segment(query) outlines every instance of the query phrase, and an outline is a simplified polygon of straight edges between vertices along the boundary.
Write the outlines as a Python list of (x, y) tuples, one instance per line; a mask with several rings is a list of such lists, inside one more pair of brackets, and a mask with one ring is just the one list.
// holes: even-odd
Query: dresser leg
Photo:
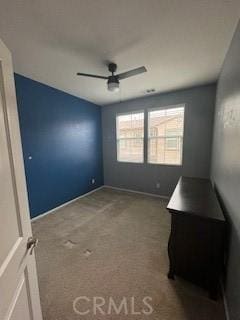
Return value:
[(175, 277), (173, 271), (170, 270), (168, 273), (168, 278), (172, 280), (175, 280)]
[(174, 246), (175, 238), (174, 240), (175, 230), (173, 218), (172, 216), (171, 225), (171, 230), (168, 244), (168, 248), (169, 264), (170, 265), (169, 267), (168, 278), (172, 280), (176, 279), (175, 278), (174, 276), (175, 274), (174, 270), (175, 268), (175, 261)]

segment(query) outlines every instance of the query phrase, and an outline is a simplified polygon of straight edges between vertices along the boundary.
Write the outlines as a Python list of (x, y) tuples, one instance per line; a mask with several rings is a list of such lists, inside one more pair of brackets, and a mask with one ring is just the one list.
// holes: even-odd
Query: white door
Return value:
[(0, 320), (42, 320), (34, 252), (33, 253), (34, 241), (27, 241), (32, 235), (28, 204), (25, 178), (21, 144), (14, 82), (11, 55), (9, 51), (0, 39)]

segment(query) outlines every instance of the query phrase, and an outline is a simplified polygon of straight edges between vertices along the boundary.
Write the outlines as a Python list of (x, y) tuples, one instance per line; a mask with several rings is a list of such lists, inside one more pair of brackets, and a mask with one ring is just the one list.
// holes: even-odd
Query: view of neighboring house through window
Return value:
[(119, 114), (116, 118), (117, 140), (117, 161), (142, 163), (144, 160), (144, 112), (135, 112), (133, 113)]
[(181, 106), (164, 109), (158, 109), (152, 110), (148, 112), (148, 163), (165, 164), (169, 164), (180, 165), (182, 162), (183, 129), (184, 127), (184, 106)]

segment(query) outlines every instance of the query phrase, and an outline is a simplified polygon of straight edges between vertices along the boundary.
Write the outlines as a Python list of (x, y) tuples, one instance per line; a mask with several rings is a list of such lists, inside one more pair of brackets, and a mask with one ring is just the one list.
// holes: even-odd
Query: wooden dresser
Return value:
[(216, 298), (218, 293), (220, 276), (223, 264), (224, 237), (226, 222), (212, 186), (210, 180), (206, 179), (181, 177), (169, 202), (167, 208), (171, 214), (171, 232), (169, 240), (168, 249), (170, 264), (168, 277), (174, 280), (174, 275), (178, 275), (208, 290), (211, 298)]

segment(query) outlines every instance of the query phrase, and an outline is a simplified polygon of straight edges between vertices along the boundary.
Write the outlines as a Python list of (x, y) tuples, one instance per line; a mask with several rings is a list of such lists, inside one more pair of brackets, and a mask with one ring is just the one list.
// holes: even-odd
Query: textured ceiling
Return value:
[[(12, 52), (16, 72), (59, 89), (102, 105), (145, 95), (145, 90), (153, 88), (158, 92), (168, 91), (211, 82), (216, 80), (235, 29), (240, 11), (240, 0), (180, 0), (57, 0), (1, 0), (0, 11), (0, 37)], [(109, 60), (117, 63), (119, 72), (145, 65), (149, 72), (121, 82), (121, 89), (119, 93), (107, 92), (105, 80), (76, 77), (76, 71), (108, 75), (106, 64)]]

